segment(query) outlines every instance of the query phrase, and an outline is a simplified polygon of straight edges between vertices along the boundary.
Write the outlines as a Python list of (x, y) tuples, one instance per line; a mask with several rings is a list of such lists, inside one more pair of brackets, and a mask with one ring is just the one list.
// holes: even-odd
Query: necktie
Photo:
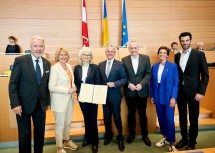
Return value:
[(107, 79), (109, 77), (110, 71), (111, 62), (108, 62), (108, 64), (106, 73)]
[(41, 70), (38, 62), (40, 61), (38, 59), (34, 61), (36, 61), (36, 75), (38, 84), (42, 83), (41, 82)]

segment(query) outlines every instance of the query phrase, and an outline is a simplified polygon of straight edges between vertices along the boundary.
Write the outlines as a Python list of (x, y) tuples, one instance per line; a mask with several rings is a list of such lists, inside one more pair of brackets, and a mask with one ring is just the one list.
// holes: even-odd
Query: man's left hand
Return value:
[(142, 85), (141, 84), (137, 84), (136, 86), (136, 90), (139, 91), (142, 89)]
[(115, 87), (114, 82), (109, 82), (108, 81), (107, 86), (111, 88), (114, 87)]
[(195, 100), (197, 101), (201, 101), (204, 97), (204, 95), (200, 94), (197, 93), (195, 96)]

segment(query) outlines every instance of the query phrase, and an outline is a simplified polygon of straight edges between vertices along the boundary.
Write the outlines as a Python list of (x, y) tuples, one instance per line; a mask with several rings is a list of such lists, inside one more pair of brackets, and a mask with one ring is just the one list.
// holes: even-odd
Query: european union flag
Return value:
[(126, 9), (126, 5), (125, 0), (122, 0), (122, 39), (121, 46), (123, 47), (127, 47), (128, 41), (128, 31), (127, 24)]

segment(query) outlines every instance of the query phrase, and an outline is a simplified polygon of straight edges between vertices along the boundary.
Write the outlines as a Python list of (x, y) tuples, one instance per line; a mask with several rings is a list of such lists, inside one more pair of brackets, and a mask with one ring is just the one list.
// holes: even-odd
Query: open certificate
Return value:
[(79, 97), (79, 101), (81, 102), (85, 102), (99, 104), (106, 104), (107, 90), (108, 89), (107, 85), (98, 85), (86, 84), (82, 83), (81, 86)]

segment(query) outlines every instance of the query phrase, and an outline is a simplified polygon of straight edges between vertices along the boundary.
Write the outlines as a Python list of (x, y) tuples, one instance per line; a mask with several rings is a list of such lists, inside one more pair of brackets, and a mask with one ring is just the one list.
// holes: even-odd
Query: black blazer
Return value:
[(124, 64), (126, 69), (128, 80), (128, 85), (127, 83), (125, 86), (125, 96), (129, 97), (133, 97), (135, 95), (135, 91), (130, 90), (128, 87), (129, 82), (135, 85), (140, 84), (142, 85), (142, 89), (141, 90), (137, 92), (140, 97), (147, 97), (149, 92), (149, 83), (151, 76), (151, 66), (149, 56), (141, 54), (139, 54), (139, 63), (136, 75), (135, 73), (132, 65), (131, 56), (129, 55), (121, 59)]
[[(99, 70), (98, 66), (94, 64), (90, 64), (89, 67), (87, 74), (87, 77), (85, 83), (90, 84), (100, 85), (101, 84), (100, 81)], [(78, 95), (80, 93), (81, 83), (83, 83), (82, 78), (82, 66), (80, 65), (76, 65), (74, 69), (74, 82), (76, 86), (77, 90), (78, 91), (76, 91)]]
[(175, 54), (175, 63), (177, 64), (179, 75), (179, 89), (182, 85), (183, 80), (184, 82), (184, 86), (186, 94), (192, 96), (190, 97), (195, 97), (196, 93), (198, 93), (204, 95), (205, 95), (206, 89), (208, 84), (209, 78), (208, 68), (207, 63), (204, 52), (199, 51), (192, 49), (188, 59), (186, 67), (184, 73), (181, 69), (180, 65), (180, 61), (181, 53), (179, 53)]
[(25, 55), (15, 58), (15, 60), (12, 73), (10, 78), (9, 87), (9, 94), (11, 107), (12, 109), (16, 107), (21, 105), (22, 107), (22, 111), (26, 113), (32, 113), (34, 109), (39, 98), (40, 103), (43, 110), (44, 111), (46, 110), (46, 106), (50, 105), (50, 94), (48, 88), (48, 83), (51, 65), (49, 61), (44, 58), (42, 58), (43, 62), (43, 71), (44, 69), (42, 80), (40, 84), (37, 83), (36, 73), (34, 67), (32, 60), (31, 54), (27, 55)]
[(114, 82), (115, 87), (111, 88), (108, 88), (107, 97), (110, 101), (121, 101), (122, 95), (121, 90), (121, 86), (125, 85), (127, 82), (127, 77), (124, 65), (123, 63), (114, 59), (110, 73), (108, 79), (106, 76), (106, 66), (107, 60), (100, 63), (99, 64), (100, 75), (101, 83), (102, 85), (106, 85), (108, 81), (109, 82)]

